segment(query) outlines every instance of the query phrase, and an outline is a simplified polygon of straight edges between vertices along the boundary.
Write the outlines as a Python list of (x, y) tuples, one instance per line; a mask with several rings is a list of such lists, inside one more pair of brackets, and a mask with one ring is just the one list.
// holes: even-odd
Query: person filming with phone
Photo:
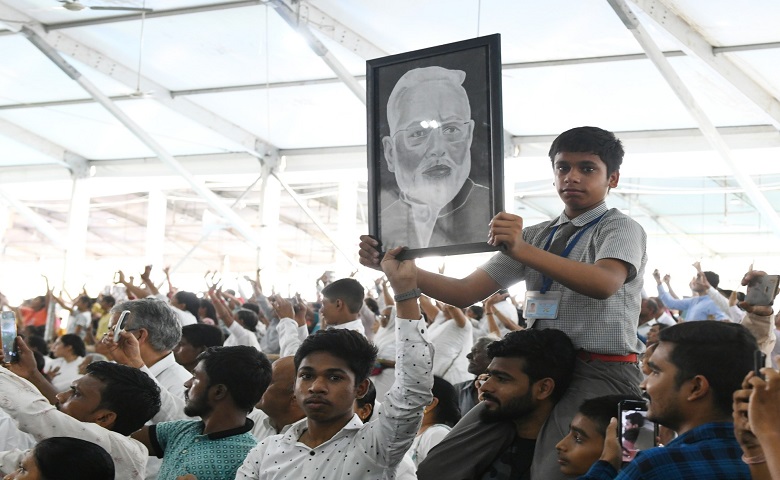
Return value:
[(604, 449), (600, 458), (580, 480), (610, 479), (659, 479), (681, 478), (746, 480), (751, 478), (750, 470), (742, 457), (743, 453), (735, 436), (732, 418), (732, 394), (741, 387), (745, 375), (753, 369), (757, 342), (747, 329), (737, 324), (717, 322), (690, 322), (676, 325), (662, 330), (657, 348), (647, 363), (652, 373), (640, 385), (649, 399), (647, 416), (649, 420), (676, 431), (679, 436), (663, 447), (656, 447), (642, 451), (620, 471), (622, 453), (617, 438), (617, 420), (613, 419), (606, 431)]

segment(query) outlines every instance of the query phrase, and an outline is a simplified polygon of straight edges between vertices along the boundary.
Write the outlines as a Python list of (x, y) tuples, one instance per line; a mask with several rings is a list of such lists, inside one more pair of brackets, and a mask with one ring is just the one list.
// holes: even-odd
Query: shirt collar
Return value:
[(734, 426), (732, 422), (710, 422), (698, 426), (690, 430), (679, 436), (667, 444), (667, 447), (677, 444), (691, 444), (700, 442), (706, 440), (722, 438), (734, 438)]
[[(249, 432), (254, 427), (254, 423), (251, 419), (247, 418), (243, 426), (231, 429), (211, 433), (206, 435), (209, 440), (217, 440), (229, 437), (243, 434)], [(202, 420), (200, 423), (201, 433), (205, 427), (205, 424)]]
[(572, 220), (563, 211), (556, 221), (551, 226), (561, 225), (570, 221), (577, 227), (581, 227), (594, 220), (608, 211), (606, 203), (602, 201), (602, 202), (590, 210), (578, 216)]
[(156, 379), (163, 371), (172, 366), (176, 363), (175, 358), (173, 352), (170, 352), (169, 354), (159, 360), (153, 365), (148, 367), (149, 370)]
[[(290, 425), (283, 437), (284, 442), (292, 445), (298, 442), (298, 440), (301, 436), (308, 428), (307, 418), (303, 418), (294, 424)], [(359, 429), (364, 425), (357, 414), (353, 414), (352, 418), (348, 421), (346, 425), (330, 439), (326, 443), (343, 436), (350, 431)]]

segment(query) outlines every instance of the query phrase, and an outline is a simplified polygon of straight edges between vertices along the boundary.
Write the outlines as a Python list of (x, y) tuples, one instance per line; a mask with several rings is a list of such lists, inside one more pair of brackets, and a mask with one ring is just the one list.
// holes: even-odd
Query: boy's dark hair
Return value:
[(372, 408), (371, 407), (371, 412), (365, 420), (364, 418), (364, 423), (367, 423), (372, 417), (374, 412), (377, 393), (373, 382), (369, 378), (369, 385), (366, 394), (361, 398), (357, 398), (356, 401), (358, 408), (363, 408), (365, 405), (370, 404)]
[(621, 141), (611, 132), (595, 127), (586, 126), (571, 129), (560, 134), (553, 142), (548, 153), (550, 160), (554, 163), (555, 156), (560, 152), (581, 153), (588, 153), (597, 155), (607, 165), (607, 176), (619, 170), (623, 160), (624, 152)]
[(217, 320), (217, 315), (216, 310), (213, 304), (210, 299), (204, 298), (199, 299), (199, 308), (205, 309), (205, 317), (203, 318), (208, 318), (213, 320)]
[(717, 289), (717, 288), (719, 284), (719, 276), (717, 273), (710, 271), (707, 271), (703, 272), (708, 282), (712, 287)]
[(25, 338), (25, 343), (32, 349), (39, 352), (43, 355), (47, 355), (49, 352), (48, 346), (46, 340), (42, 336), (36, 335), (30, 335)]
[(294, 357), (295, 370), (298, 370), (303, 359), (311, 353), (323, 351), (345, 361), (355, 376), (356, 385), (368, 378), (377, 356), (377, 347), (372, 344), (361, 334), (355, 331), (346, 329), (327, 329), (318, 331), (314, 334), (307, 337), (301, 344)]
[(224, 340), (222, 331), (218, 327), (205, 324), (192, 324), (182, 327), (182, 337), (186, 339), (188, 343), (197, 348), (206, 347), (222, 346)]
[(104, 295), (100, 298), (102, 298), (102, 301), (106, 302), (108, 304), (113, 307), (116, 303), (116, 298), (111, 295)]
[(86, 354), (86, 347), (84, 342), (81, 337), (75, 334), (65, 334), (58, 338), (63, 345), (71, 347), (74, 354), (80, 357), (84, 357)]
[(266, 356), (255, 348), (250, 346), (232, 346), (228, 347), (212, 347), (198, 355), (197, 361), (203, 363), (203, 368), (209, 380), (209, 386), (220, 384), (225, 385), (230, 394), (235, 405), (247, 412), (251, 411), (264, 393), (271, 381), (272, 367)]
[(345, 278), (334, 281), (322, 289), (322, 295), (330, 300), (342, 300), (346, 305), (351, 314), (355, 314), (359, 312), (363, 305), (364, 289), (358, 281), (352, 278)]
[(148, 375), (140, 370), (123, 365), (102, 361), (97, 361), (89, 364), (86, 368), (87, 374), (96, 378), (103, 383), (99, 408), (104, 408), (116, 413), (116, 419), (113, 427), (113, 431), (127, 436), (139, 429), (159, 411), (161, 404), (159, 387)]
[(640, 397), (621, 395), (608, 395), (597, 397), (586, 400), (579, 406), (578, 413), (579, 413), (594, 423), (598, 432), (603, 436), (612, 417), (618, 417), (619, 403), (624, 400), (629, 400), (642, 401)]
[(686, 381), (699, 374), (706, 378), (713, 393), (714, 405), (723, 415), (731, 415), (733, 391), (740, 389), (744, 378), (753, 367), (753, 356), (758, 347), (756, 340), (750, 332), (740, 324), (707, 321), (687, 322), (672, 326), (659, 332), (659, 341), (674, 344), (669, 360), (678, 369), (675, 381), (678, 388)]
[(640, 427), (644, 426), (645, 420), (644, 416), (641, 413), (637, 412), (633, 412), (626, 416), (626, 419), (631, 421), (632, 424), (637, 426)]
[(177, 301), (185, 306), (185, 310), (193, 314), (193, 315), (197, 320), (199, 317), (198, 312), (200, 305), (200, 301), (195, 293), (184, 291), (177, 291), (174, 295)]
[(252, 311), (247, 309), (242, 308), (237, 311), (237, 318), (241, 320), (243, 324), (246, 329), (252, 332), (256, 332), (256, 327), (259, 321), (259, 317), (256, 313)]
[(555, 384), (551, 399), (555, 402), (560, 400), (571, 382), (576, 358), (576, 352), (570, 338), (563, 332), (556, 329), (528, 329), (508, 333), (503, 338), (488, 345), (487, 353), (490, 358), (503, 357), (517, 357), (525, 360), (523, 372), (528, 375), (532, 383), (548, 377), (554, 380)]
[(460, 420), (461, 416), (458, 393), (452, 384), (440, 377), (434, 376), (432, 391), (433, 396), (439, 400), (434, 410), (436, 418), (436, 423), (443, 424), (453, 427)]
[(477, 318), (480, 319), (484, 316), (484, 307), (477, 305), (473, 305), (469, 307), (474, 313)]
[(33, 451), (33, 456), (40, 473), (42, 479), (77, 480), (113, 480), (115, 476), (115, 466), (112, 458), (105, 449), (94, 443), (81, 439), (69, 437), (51, 437), (38, 442)]

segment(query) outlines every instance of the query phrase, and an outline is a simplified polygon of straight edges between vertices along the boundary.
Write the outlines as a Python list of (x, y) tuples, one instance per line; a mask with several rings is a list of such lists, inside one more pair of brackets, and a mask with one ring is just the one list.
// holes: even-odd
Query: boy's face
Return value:
[(604, 445), (604, 432), (599, 431), (596, 423), (578, 412), (572, 420), (569, 433), (556, 446), (559, 458), (558, 462), (562, 473), (566, 475), (584, 475), (601, 456)]
[(321, 423), (348, 422), (353, 413), (353, 405), (356, 398), (360, 398), (366, 393), (368, 386), (368, 379), (356, 385), (355, 376), (346, 361), (325, 351), (316, 351), (306, 356), (299, 365), (295, 386), (295, 396), (300, 406), (309, 420)]
[(619, 179), (619, 170), (607, 175), (607, 166), (599, 156), (591, 153), (573, 152), (558, 152), (553, 161), (553, 168), (555, 176), (555, 183), (559, 196), (566, 206), (565, 213), (571, 219), (590, 210), (604, 200), (610, 188), (617, 187)]

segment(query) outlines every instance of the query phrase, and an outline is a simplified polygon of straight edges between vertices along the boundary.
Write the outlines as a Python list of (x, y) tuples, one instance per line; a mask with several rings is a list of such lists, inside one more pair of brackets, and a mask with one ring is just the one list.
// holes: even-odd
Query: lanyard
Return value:
[[(568, 256), (582, 236), (587, 230), (598, 223), (606, 213), (604, 213), (581, 228), (579, 230), (571, 241), (561, 253), (562, 257), (567, 258)], [(543, 283), (539, 293), (545, 294), (552, 285), (553, 279), (543, 274)], [(546, 252), (548, 250), (552, 242), (552, 240), (560, 225), (557, 225), (550, 233), (546, 242), (544, 249)]]

